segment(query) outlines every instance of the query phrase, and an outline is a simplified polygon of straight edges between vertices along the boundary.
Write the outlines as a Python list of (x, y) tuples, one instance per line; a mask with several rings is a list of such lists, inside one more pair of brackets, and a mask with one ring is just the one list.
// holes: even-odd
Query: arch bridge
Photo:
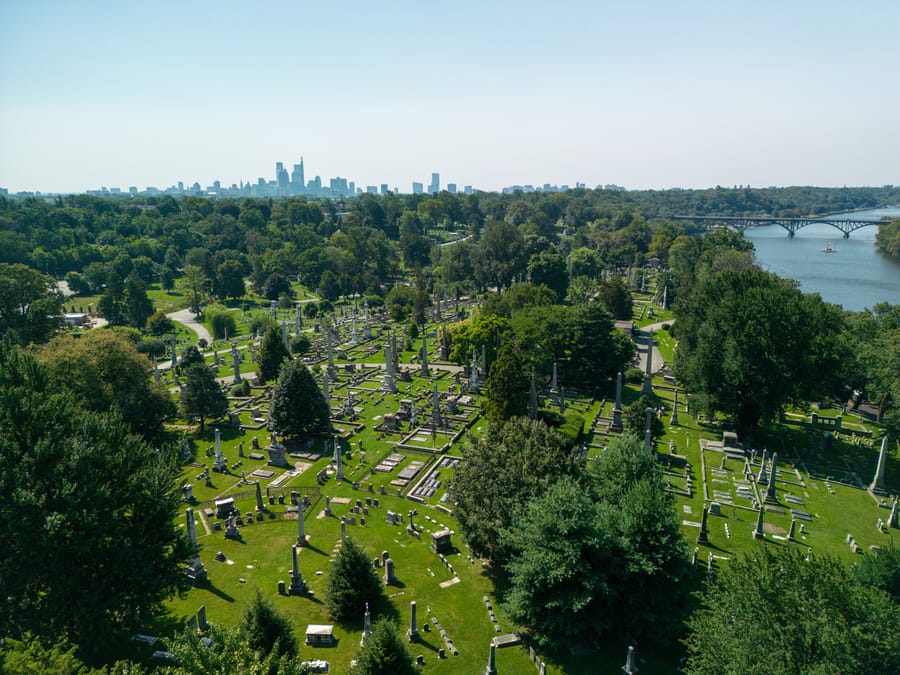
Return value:
[(743, 231), (754, 226), (775, 224), (784, 228), (787, 232), (789, 237), (793, 237), (798, 230), (808, 225), (819, 223), (829, 225), (843, 232), (843, 238), (849, 238), (850, 233), (867, 226), (878, 226), (887, 220), (840, 219), (827, 217), (815, 218), (757, 217), (731, 216), (673, 216), (673, 220), (689, 220), (695, 222), (707, 224), (707, 227), (724, 226)]

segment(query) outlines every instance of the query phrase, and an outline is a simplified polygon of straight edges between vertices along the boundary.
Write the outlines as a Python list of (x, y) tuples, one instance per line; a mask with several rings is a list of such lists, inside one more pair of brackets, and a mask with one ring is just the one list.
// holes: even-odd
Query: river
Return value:
[[(802, 228), (790, 239), (786, 230), (777, 224), (748, 228), (744, 236), (754, 244), (758, 263), (764, 268), (783, 277), (797, 280), (803, 292), (818, 292), (825, 301), (842, 305), (844, 309), (856, 311), (871, 307), (880, 302), (900, 303), (900, 264), (883, 255), (875, 246), (876, 225), (853, 231), (847, 240), (840, 231), (830, 225), (814, 224)], [(834, 215), (829, 217), (836, 219), (877, 219), (884, 216), (900, 218), (900, 206)], [(837, 252), (827, 254), (821, 250), (830, 246)]]

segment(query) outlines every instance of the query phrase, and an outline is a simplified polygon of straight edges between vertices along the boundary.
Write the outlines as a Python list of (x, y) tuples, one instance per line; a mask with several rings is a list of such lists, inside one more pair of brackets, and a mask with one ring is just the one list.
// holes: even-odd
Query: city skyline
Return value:
[(652, 2), (454, 2), (438, 5), (400, 1), (387, 5), (272, 2), (262, 12), (237, 2), (86, 2), (0, 3), (0, 186), (10, 191), (83, 192), (104, 186), (165, 188), (177, 182), (228, 185), (272, 179), (273, 161), (284, 161), (288, 175), (301, 154), (315, 160), (317, 176), (346, 177), (360, 187), (387, 185), (405, 192), (438, 170), (444, 181), (496, 192), (508, 185), (624, 185), (631, 189), (705, 188), (717, 185), (883, 185), (900, 181), (900, 131), (892, 113), (900, 106), (900, 92), (892, 85), (900, 68), (900, 50), (892, 49), (900, 10), (898, 2)]

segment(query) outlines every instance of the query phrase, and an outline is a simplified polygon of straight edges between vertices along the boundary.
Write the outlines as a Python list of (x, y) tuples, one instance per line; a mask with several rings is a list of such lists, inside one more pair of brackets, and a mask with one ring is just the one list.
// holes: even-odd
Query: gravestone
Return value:
[(652, 378), (652, 363), (653, 355), (652, 351), (653, 347), (653, 331), (649, 331), (647, 343), (647, 352), (646, 369), (641, 394), (653, 397)]
[(300, 547), (306, 547), (307, 545), (304, 522), (305, 516), (305, 505), (301, 502), (298, 506), (297, 516), (298, 514), (298, 526), (297, 545)]
[(279, 442), (276, 431), (271, 433), (271, 444), (265, 449), (269, 456), (268, 465), (279, 467), (288, 467), (289, 465), (286, 456), (286, 449), (284, 445)]
[(619, 432), (623, 431), (622, 414), (622, 398), (623, 376), (621, 371), (617, 372), (616, 385), (616, 397), (613, 412), (613, 421), (610, 427), (610, 431)]
[(370, 636), (372, 632), (371, 627), (371, 620), (370, 616), (369, 605), (366, 601), (366, 607), (364, 617), (364, 626), (362, 636), (360, 642), (360, 647), (364, 646), (366, 639)]
[(764, 509), (761, 504), (758, 511), (756, 524), (754, 529), (752, 533), (754, 539), (760, 540), (764, 539), (763, 518)]
[(708, 544), (707, 520), (708, 512), (708, 508), (704, 505), (702, 513), (701, 523), (700, 530), (697, 537), (696, 542), (699, 544)]
[(496, 659), (496, 645), (492, 642), (490, 643), (490, 647), (488, 663), (484, 671), (484, 675), (497, 675), (497, 671), (495, 663)]
[(887, 433), (882, 439), (882, 441), (875, 476), (870, 486), (870, 491), (876, 494), (885, 494), (886, 492), (884, 486), (884, 473), (887, 454)]
[(390, 585), (394, 583), (396, 579), (394, 568), (394, 562), (392, 558), (387, 558), (384, 562), (384, 582), (386, 585)]
[(217, 427), (215, 430), (214, 428), (216, 456), (213, 466), (213, 471), (223, 473), (227, 473), (228, 468), (227, 463), (227, 459), (222, 455), (220, 430)]
[(410, 626), (407, 632), (408, 643), (418, 642), (420, 636), (417, 629), (416, 618), (416, 601), (410, 601), (410, 609), (411, 613)]
[(299, 569), (298, 558), (298, 546), (292, 546), (292, 562), (291, 579), (289, 591), (291, 595), (301, 595), (306, 593), (306, 586)]
[(207, 622), (206, 609), (205, 605), (201, 605), (198, 610), (197, 616), (198, 624), (200, 631), (206, 631), (209, 627), (209, 623)]

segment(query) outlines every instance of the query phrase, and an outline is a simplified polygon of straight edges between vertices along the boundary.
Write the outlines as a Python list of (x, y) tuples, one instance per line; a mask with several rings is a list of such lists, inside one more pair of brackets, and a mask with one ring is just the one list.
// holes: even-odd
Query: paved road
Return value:
[(182, 324), (190, 328), (196, 332), (199, 339), (205, 339), (209, 345), (213, 340), (211, 335), (204, 325), (196, 321), (195, 314), (188, 308), (167, 314), (166, 316), (172, 320)]

